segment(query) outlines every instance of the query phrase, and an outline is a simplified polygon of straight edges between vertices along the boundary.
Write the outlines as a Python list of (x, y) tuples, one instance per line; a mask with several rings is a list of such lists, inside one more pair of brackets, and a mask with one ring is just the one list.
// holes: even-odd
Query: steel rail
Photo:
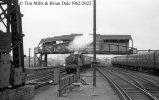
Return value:
[[(128, 75), (125, 73), (121, 71), (119, 72), (125, 75), (124, 76), (128, 77), (129, 78), (133, 81), (135, 81), (133, 82), (137, 84), (135, 85), (137, 85), (141, 88), (146, 92), (150, 94), (151, 94), (152, 98), (154, 98), (154, 100), (159, 100), (159, 99), (146, 89), (146, 87), (141, 84), (141, 83), (131, 77), (134, 77), (133, 75), (130, 74)], [(137, 77), (135, 77), (135, 78), (139, 78)], [(152, 85), (153, 85), (153, 84), (152, 83)]]
[[(141, 76), (140, 74), (140, 76), (135, 74), (131, 72), (126, 71), (128, 74), (129, 72), (129, 76), (130, 74), (131, 76), (141, 80), (149, 83), (157, 87), (158, 89), (159, 87), (159, 85), (153, 82), (151, 82), (153, 81), (149, 79)], [(134, 75), (132, 75), (132, 74), (133, 74)]]
[(27, 76), (27, 80), (29, 80), (38, 79), (39, 77), (41, 77), (39, 78), (44, 77), (46, 76), (54, 73), (50, 72), (48, 73), (43, 73), (39, 75), (33, 75), (35, 74), (29, 75)]
[[(146, 78), (141, 76), (140, 74), (140, 76), (128, 71), (124, 71), (128, 73), (123, 73), (121, 70), (120, 72), (126, 75), (127, 74), (133, 78), (135, 79), (133, 80), (137, 80), (142, 81), (140, 83), (140, 87), (141, 87), (148, 92), (154, 96), (154, 97), (159, 99), (159, 93), (158, 95), (159, 91), (159, 85), (155, 83), (152, 82), (151, 79)], [(143, 86), (142, 84), (143, 82)]]
[[(128, 73), (130, 73), (130, 75), (137, 78), (143, 81), (148, 82), (153, 85), (159, 88), (159, 85), (157, 84), (156, 84), (156, 80), (158, 84), (159, 82), (159, 78), (155, 77), (156, 76), (151, 76), (145, 73), (138, 73), (138, 72), (135, 74), (129, 70), (126, 69), (113, 67), (113, 69), (118, 70), (119, 70), (119, 69)], [(145, 78), (145, 77), (149, 77), (150, 78)], [(155, 82), (151, 81), (154, 80)], [(136, 72), (136, 71), (135, 70), (135, 72)], [(132, 75), (132, 74), (133, 74), (134, 75)]]
[(134, 100), (121, 88), (115, 81), (108, 77), (108, 75), (107, 75), (102, 71), (104, 70), (102, 70), (98, 68), (97, 67), (97, 71), (103, 75), (115, 89), (118, 93), (118, 94), (122, 99), (123, 100)]
[(143, 93), (145, 94), (143, 95), (147, 95), (150, 99), (154, 100), (158, 100), (148, 92), (134, 84), (127, 80), (123, 78), (122, 78), (119, 76), (103, 68), (101, 69), (105, 71), (106, 71), (107, 75), (109, 73), (111, 75), (115, 75), (113, 76), (118, 77), (122, 80), (126, 82), (137, 89), (138, 90), (142, 92)]
[(128, 75), (134, 78), (134, 79), (140, 81), (140, 82), (143, 86), (140, 85), (140, 87), (152, 94), (154, 97), (159, 99), (159, 93), (158, 95), (159, 91), (159, 86), (156, 82), (156, 80), (159, 84), (159, 78), (156, 77), (145, 73), (139, 73), (137, 72), (136, 74), (130, 71), (130, 70), (119, 68), (112, 68), (116, 70), (114, 71), (120, 71), (120, 73), (123, 73), (123, 70), (125, 74), (130, 74)]
[[(129, 71), (130, 70), (125, 70), (121, 69), (123, 70), (119, 72), (123, 72), (122, 71), (129, 73), (129, 75), (140, 80), (147, 82), (155, 86), (155, 87), (159, 88), (159, 85), (153, 82), (151, 82), (153, 81), (148, 78), (145, 78), (145, 76), (149, 77), (153, 77), (151, 79), (154, 77), (155, 78), (157, 78), (153, 76), (149, 76), (143, 73), (144, 74), (140, 73), (135, 74)], [(118, 72), (120, 68), (117, 68), (117, 70)], [(159, 82), (159, 80), (155, 79), (155, 80)], [(141, 76), (145, 75), (144, 76), (144, 77)], [(138, 74), (139, 74), (139, 75), (138, 76)]]
[(46, 81), (50, 81), (51, 78), (53, 78), (53, 73), (50, 73), (50, 74), (42, 76), (38, 78), (37, 77), (26, 81), (26, 83), (30, 84), (29, 83), (31, 84), (32, 83), (37, 83)]
[[(145, 80), (148, 80), (144, 78), (146, 76), (146, 77), (150, 77), (153, 80), (157, 81), (159, 83), (159, 78), (156, 77), (154, 76), (150, 76), (144, 73), (136, 73), (142, 75), (142, 76), (140, 76), (140, 77), (144, 78)], [(144, 76), (144, 77), (141, 77)]]

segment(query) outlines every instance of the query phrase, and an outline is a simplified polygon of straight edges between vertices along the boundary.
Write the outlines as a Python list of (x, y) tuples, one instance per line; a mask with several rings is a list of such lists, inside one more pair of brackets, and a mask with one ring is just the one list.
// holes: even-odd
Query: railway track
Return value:
[[(154, 90), (156, 90), (156, 88), (151, 89), (153, 88), (151, 87), (155, 87), (151, 84), (147, 85), (142, 85), (144, 82), (140, 80), (140, 81), (136, 79), (129, 74), (127, 74), (112, 70), (113, 69), (109, 70), (105, 68), (97, 68), (98, 71), (108, 80), (109, 80), (109, 82), (115, 89), (118, 93), (122, 100), (158, 100), (158, 98), (157, 93), (155, 96), (155, 92), (159, 92)], [(145, 84), (147, 84), (146, 82)], [(149, 89), (148, 87), (149, 85)], [(154, 91), (151, 91), (152, 90)]]
[(146, 81), (152, 84), (154, 84), (158, 89), (159, 85), (159, 77), (156, 76), (151, 74), (137, 71), (133, 71), (126, 69), (114, 67), (108, 67), (110, 68), (106, 67), (111, 70), (112, 69), (118, 71), (123, 72), (123, 71), (130, 74), (132, 76), (144, 81)]
[(127, 76), (133, 80), (134, 81), (138, 82), (137, 85), (142, 88), (146, 91), (147, 91), (152, 94), (156, 97), (159, 98), (159, 83), (158, 85), (159, 81), (159, 78), (158, 78), (154, 76), (149, 75), (144, 73), (138, 73), (140, 72), (136, 73), (132, 72), (128, 70), (115, 69), (115, 71), (117, 71), (125, 75), (126, 76)]
[(143, 73), (135, 73), (144, 78), (145, 77), (150, 80), (154, 83), (159, 84), (159, 77), (153, 76), (154, 75), (150, 75)]
[(35, 89), (36, 89), (40, 87), (44, 86), (53, 82), (53, 80), (54, 74), (52, 73), (46, 73), (48, 74), (44, 74), (37, 76), (32, 76), (27, 78), (26, 84), (30, 85), (34, 85)]
[[(28, 74), (26, 81), (26, 84), (29, 85), (34, 85), (35, 89), (38, 89), (40, 87), (53, 83), (54, 77), (54, 73), (53, 72), (49, 72), (47, 73), (43, 73), (39, 75), (40, 74), (36, 75), (32, 74)], [(61, 71), (60, 73), (60, 77), (65, 77), (71, 74), (67, 74), (66, 71)], [(88, 69), (83, 69), (82, 72), (86, 70)]]
[(151, 74), (143, 72), (136, 71), (122, 68), (118, 67), (109, 66), (111, 67), (106, 67), (107, 69), (112, 70), (112, 69), (115, 70), (119, 70), (131, 73), (132, 74), (144, 79), (144, 80), (151, 81), (151, 82), (156, 84), (159, 85), (159, 77), (153, 74)]
[[(51, 68), (47, 67), (43, 67), (45, 68), (27, 68), (26, 84), (29, 85), (34, 85), (35, 89), (37, 89), (43, 86), (50, 84), (54, 84), (54, 73), (55, 75), (54, 71), (56, 68), (60, 68), (58, 67), (49, 67)], [(60, 77), (62, 77), (66, 75), (66, 71), (62, 69), (60, 71)]]

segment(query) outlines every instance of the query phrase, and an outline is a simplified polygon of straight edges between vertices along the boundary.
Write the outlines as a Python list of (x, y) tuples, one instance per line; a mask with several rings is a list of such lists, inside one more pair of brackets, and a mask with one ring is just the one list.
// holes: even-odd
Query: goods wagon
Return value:
[(151, 69), (155, 71), (159, 72), (159, 51), (152, 51), (154, 52), (150, 52), (139, 54), (135, 54), (122, 56), (118, 56), (114, 57), (111, 59), (112, 65), (117, 66), (125, 66), (130, 67), (134, 69)]

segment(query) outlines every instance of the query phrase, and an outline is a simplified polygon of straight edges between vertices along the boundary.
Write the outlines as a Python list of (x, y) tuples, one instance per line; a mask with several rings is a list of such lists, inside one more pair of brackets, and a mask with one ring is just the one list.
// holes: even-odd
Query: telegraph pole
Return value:
[(94, 0), (93, 5), (93, 40), (94, 50), (93, 54), (94, 53), (93, 57), (93, 61), (92, 65), (93, 69), (93, 86), (97, 87), (96, 86), (96, 0)]

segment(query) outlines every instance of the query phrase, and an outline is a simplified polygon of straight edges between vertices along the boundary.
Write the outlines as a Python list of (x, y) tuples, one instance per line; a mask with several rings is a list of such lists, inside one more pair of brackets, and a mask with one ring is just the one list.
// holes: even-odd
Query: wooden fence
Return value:
[(60, 78), (59, 83), (59, 96), (64, 96), (62, 95), (72, 90), (74, 86), (73, 87), (73, 83), (76, 83), (78, 79), (77, 74), (72, 74), (68, 75), (64, 77)]

